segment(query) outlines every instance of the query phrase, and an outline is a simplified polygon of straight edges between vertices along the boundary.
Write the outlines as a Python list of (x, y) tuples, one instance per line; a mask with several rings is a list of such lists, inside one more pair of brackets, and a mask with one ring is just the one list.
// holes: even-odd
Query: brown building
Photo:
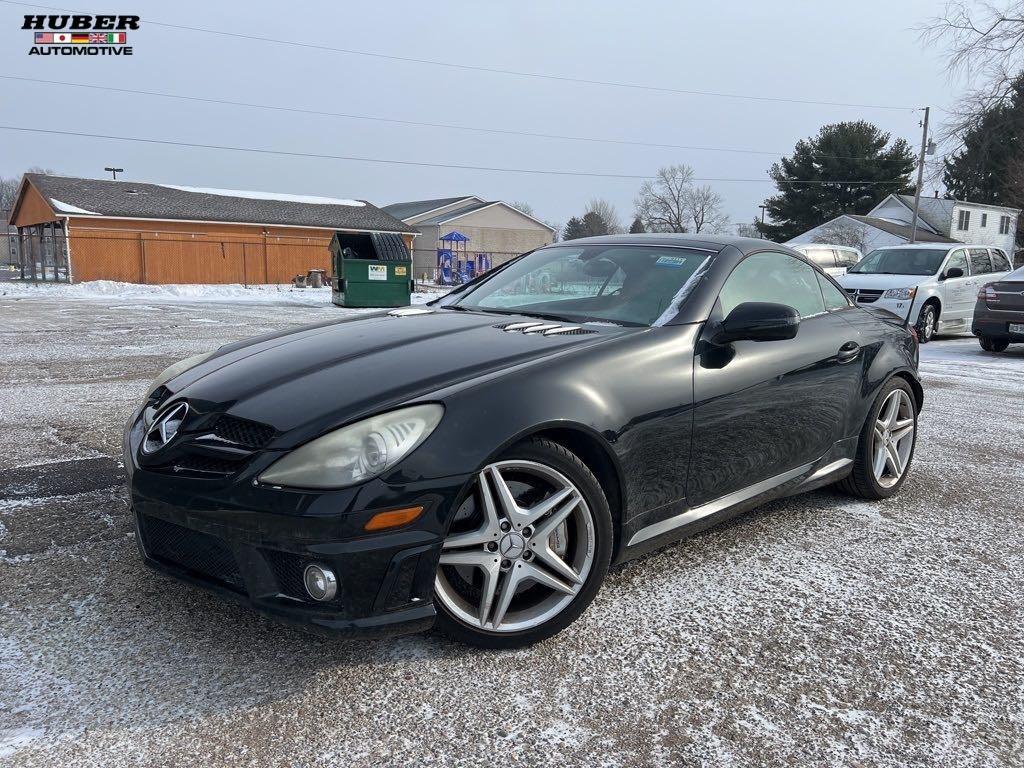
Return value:
[(400, 234), (409, 249), (418, 231), (367, 202), (298, 195), (201, 188), (31, 174), (25, 174), (8, 222), (17, 228), (22, 271), (26, 277), (83, 281), (104, 279), (140, 283), (284, 283), (311, 269), (330, 270), (329, 241), (335, 232)]

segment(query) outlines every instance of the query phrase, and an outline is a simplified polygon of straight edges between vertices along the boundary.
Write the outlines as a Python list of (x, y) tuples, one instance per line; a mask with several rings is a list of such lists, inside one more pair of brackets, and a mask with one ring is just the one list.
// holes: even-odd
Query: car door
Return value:
[[(973, 281), (966, 249), (961, 248), (953, 251), (948, 257), (940, 273), (940, 297), (942, 301), (941, 320), (947, 321), (964, 319), (972, 314), (976, 296), (976, 290), (973, 286)], [(963, 272), (963, 277), (942, 277), (952, 268), (960, 268)]]
[[(992, 281), (992, 264), (987, 248), (969, 248), (968, 253), (971, 269), (971, 278), (970, 282), (971, 292), (976, 296), (978, 290), (987, 283)], [(964, 317), (971, 317), (973, 313), (974, 301), (972, 301), (968, 312)]]
[[(805, 262), (785, 253), (768, 251), (747, 256), (728, 277), (695, 349), (694, 380), (695, 401), (690, 470), (687, 482), (687, 500), (690, 508), (801, 468), (824, 456), (844, 434), (843, 415), (859, 381), (858, 331), (836, 312), (826, 311), (817, 271)], [(773, 302), (794, 307), (802, 317), (795, 339), (765, 342), (741, 341), (720, 347), (711, 341), (720, 323), (732, 309), (744, 302)], [(841, 296), (842, 308), (853, 312), (845, 298)]]

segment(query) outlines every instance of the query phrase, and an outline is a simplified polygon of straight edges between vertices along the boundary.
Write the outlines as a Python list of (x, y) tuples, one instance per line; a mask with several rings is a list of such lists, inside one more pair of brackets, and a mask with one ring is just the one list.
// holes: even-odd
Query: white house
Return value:
[[(1014, 254), (1019, 209), (935, 197), (921, 197), (918, 218), (917, 241), (922, 242), (963, 242), (999, 247), (1010, 257)], [(829, 242), (837, 229), (855, 228), (863, 234), (862, 249), (865, 253), (878, 247), (909, 242), (913, 218), (914, 198), (909, 195), (889, 195), (864, 216), (848, 214), (833, 219), (790, 240), (790, 244), (822, 242)]]

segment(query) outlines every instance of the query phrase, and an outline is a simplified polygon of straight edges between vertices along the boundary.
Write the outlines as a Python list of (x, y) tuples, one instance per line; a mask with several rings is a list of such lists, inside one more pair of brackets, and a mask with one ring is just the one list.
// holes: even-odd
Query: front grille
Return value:
[(867, 289), (846, 289), (846, 293), (858, 303), (872, 303), (878, 300), (883, 295), (883, 290)]
[(255, 449), (263, 448), (272, 440), (276, 433), (275, 429), (268, 425), (228, 415), (221, 415), (214, 424), (213, 431), (217, 437), (243, 446)]
[(226, 476), (236, 473), (241, 467), (243, 463), (235, 460), (220, 458), (198, 454), (186, 454), (175, 461), (173, 465), (173, 471), (178, 474), (194, 474), (204, 476)]
[(182, 568), (240, 591), (244, 584), (235, 558), (224, 541), (217, 537), (156, 518), (147, 516), (142, 519), (142, 530), (146, 552), (151, 557)]

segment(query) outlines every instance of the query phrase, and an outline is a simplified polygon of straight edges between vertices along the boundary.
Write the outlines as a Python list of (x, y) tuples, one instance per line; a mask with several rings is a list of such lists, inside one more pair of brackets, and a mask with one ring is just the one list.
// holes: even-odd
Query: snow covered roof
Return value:
[[(909, 242), (912, 228), (909, 224), (899, 223), (886, 219), (870, 216), (865, 216), (849, 214), (844, 214), (845, 217), (896, 236), (904, 238)], [(916, 240), (920, 242), (947, 243), (953, 243), (957, 241), (942, 235), (932, 233), (919, 226), (916, 235)]]
[(123, 180), (102, 180), (26, 173), (25, 178), (46, 198), (57, 213), (65, 215), (142, 219), (175, 220), (304, 227), (415, 234), (416, 230), (366, 201), (289, 194), (141, 183)]
[(384, 211), (402, 220), (407, 220), (432, 211), (457, 203), (464, 201), (468, 204), (472, 202), (480, 202), (480, 198), (473, 196), (465, 196), (461, 197), (454, 197), (412, 201), (394, 203), (383, 207)]

